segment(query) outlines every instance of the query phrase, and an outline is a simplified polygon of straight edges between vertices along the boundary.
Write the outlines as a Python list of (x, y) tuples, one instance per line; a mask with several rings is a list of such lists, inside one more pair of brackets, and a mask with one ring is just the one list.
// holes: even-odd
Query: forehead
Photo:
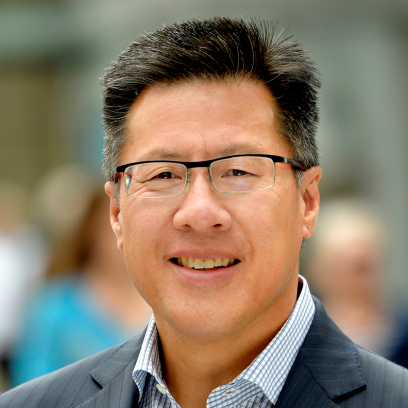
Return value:
[(123, 163), (129, 161), (162, 159), (203, 160), (214, 157), (242, 153), (256, 153), (287, 154), (289, 148), (277, 130), (274, 98), (268, 88), (260, 82), (242, 80), (244, 81), (214, 81), (210, 82), (198, 81), (166, 86), (154, 86), (143, 92), (133, 104), (130, 110), (127, 129), (127, 139), (121, 161)]

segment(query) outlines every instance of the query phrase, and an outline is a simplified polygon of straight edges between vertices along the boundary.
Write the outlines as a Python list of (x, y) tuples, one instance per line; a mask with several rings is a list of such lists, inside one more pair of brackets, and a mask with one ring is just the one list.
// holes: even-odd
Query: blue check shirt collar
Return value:
[[(230, 393), (224, 391), (228, 388), (240, 391), (238, 395), (244, 394), (248, 397), (259, 398), (259, 389), (272, 404), (276, 403), (291, 368), (313, 320), (315, 308), (306, 279), (299, 275), (299, 280), (304, 284), (292, 313), (281, 329), (268, 345), (242, 373), (227, 385), (219, 387), (210, 394), (209, 402), (213, 393), (215, 393), (213, 400), (218, 401), (215, 406), (221, 406), (220, 399)], [(179, 407), (168, 391), (162, 372), (158, 345), (159, 337), (153, 315), (148, 326), (138, 359), (133, 372), (133, 378), (139, 390), (139, 404), (145, 392), (151, 394), (149, 398), (155, 398), (163, 399), (163, 390), (170, 399), (172, 406)], [(239, 400), (222, 406), (238, 406)], [(146, 381), (149, 374), (153, 377), (155, 381)], [(157, 391), (157, 383), (158, 388), (162, 387), (161, 393)], [(228, 395), (227, 399), (236, 398)]]

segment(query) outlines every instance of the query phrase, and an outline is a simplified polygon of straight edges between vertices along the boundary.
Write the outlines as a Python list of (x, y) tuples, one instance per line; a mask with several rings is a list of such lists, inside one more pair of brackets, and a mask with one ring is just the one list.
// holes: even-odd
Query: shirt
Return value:
[[(299, 275), (299, 281), (303, 285), (294, 308), (288, 319), (278, 333), (261, 353), (255, 358), (251, 364), (232, 381), (213, 390), (207, 400), (207, 408), (270, 408), (275, 405), (291, 368), (313, 320), (315, 308), (306, 279)], [(154, 317), (152, 315), (133, 373), (133, 378), (139, 390), (139, 408), (180, 408), (167, 388), (162, 372), (158, 344), (159, 339)]]

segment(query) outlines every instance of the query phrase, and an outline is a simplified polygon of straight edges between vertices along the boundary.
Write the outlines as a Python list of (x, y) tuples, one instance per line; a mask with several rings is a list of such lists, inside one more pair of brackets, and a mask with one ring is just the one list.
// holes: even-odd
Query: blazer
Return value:
[[(295, 360), (278, 400), (275, 408), (367, 408), (408, 408), (408, 371), (369, 351), (356, 345), (347, 337), (340, 330), (328, 316), (320, 302), (314, 298), (316, 310), (312, 324)], [(143, 341), (144, 333), (121, 345), (109, 349), (49, 374), (21, 385), (5, 393), (0, 396), (0, 408), (129, 408), (138, 407), (139, 392), (131, 376)]]

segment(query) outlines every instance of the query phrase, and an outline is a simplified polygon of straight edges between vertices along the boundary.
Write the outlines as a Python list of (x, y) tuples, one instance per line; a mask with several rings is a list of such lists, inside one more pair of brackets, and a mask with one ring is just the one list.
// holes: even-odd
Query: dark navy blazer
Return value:
[[(343, 334), (326, 313), (320, 302), (314, 298), (316, 310), (313, 322), (291, 370), (277, 402), (276, 408), (333, 408), (337, 407), (350, 408), (408, 408), (408, 370), (394, 364), (383, 358), (352, 343), (350, 339)], [(121, 345), (109, 349), (52, 373), (24, 384), (0, 395), (0, 408), (130, 408), (138, 406), (138, 390), (131, 376), (143, 341), (143, 334)]]

